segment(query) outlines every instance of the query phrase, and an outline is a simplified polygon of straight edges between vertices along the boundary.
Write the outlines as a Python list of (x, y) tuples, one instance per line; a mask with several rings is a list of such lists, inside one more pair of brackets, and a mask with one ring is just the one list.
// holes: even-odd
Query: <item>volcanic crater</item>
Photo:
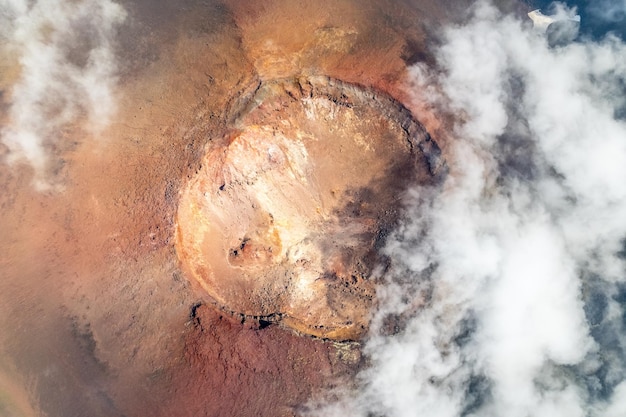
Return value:
[(367, 331), (371, 309), (375, 303), (375, 267), (386, 262), (379, 250), (398, 219), (404, 192), (409, 185), (434, 183), (445, 171), (439, 148), (425, 129), (402, 104), (382, 92), (323, 76), (301, 76), (292, 78), (255, 81), (235, 100), (225, 135), (208, 140), (200, 169), (188, 181), (182, 190), (177, 213), (176, 250), (183, 267), (190, 279), (205, 296), (207, 302), (220, 309), (266, 322), (277, 322), (300, 333), (335, 340), (357, 340)]

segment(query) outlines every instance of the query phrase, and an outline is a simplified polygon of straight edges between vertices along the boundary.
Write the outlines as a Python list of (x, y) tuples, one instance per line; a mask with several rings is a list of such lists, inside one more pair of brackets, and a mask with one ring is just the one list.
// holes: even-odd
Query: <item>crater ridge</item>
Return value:
[(222, 138), (214, 138), (208, 143), (201, 167), (182, 190), (177, 215), (176, 248), (179, 259), (190, 278), (220, 309), (265, 320), (276, 321), (301, 333), (337, 340), (357, 340), (367, 331), (370, 311), (375, 302), (374, 267), (386, 263), (379, 251), (398, 219), (403, 194), (410, 185), (434, 183), (446, 172), (439, 149), (424, 128), (403, 105), (384, 93), (324, 76), (309, 76), (259, 82), (237, 101), (228, 132)]

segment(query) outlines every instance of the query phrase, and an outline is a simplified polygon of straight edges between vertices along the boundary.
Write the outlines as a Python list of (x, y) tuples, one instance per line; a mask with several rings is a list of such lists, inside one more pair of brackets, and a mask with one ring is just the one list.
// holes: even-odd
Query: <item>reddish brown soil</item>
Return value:
[[(96, 138), (81, 119), (65, 127), (54, 146), (50, 146), (49, 181), (61, 186), (60, 191), (38, 192), (31, 185), (32, 173), (28, 165), (0, 166), (0, 414), (60, 416), (294, 416), (307, 400), (338, 384), (349, 384), (361, 363), (357, 345), (344, 345), (297, 335), (281, 327), (237, 319), (201, 304), (202, 295), (193, 289), (180, 266), (174, 246), (175, 218), (181, 187), (198, 171), (206, 144), (224, 135), (235, 99), (255, 80), (314, 73), (376, 88), (417, 110), (420, 102), (406, 91), (406, 65), (421, 60), (430, 61), (425, 29), (446, 20), (458, 2), (375, 0), (274, 1), (176, 2), (156, 1), (126, 1), (131, 18), (120, 34), (119, 50), (121, 74), (117, 93), (118, 113), (113, 123)], [(10, 84), (18, 78), (15, 61), (7, 62), (1, 75), (2, 123), (6, 123)]]
[[(180, 366), (186, 372), (175, 372), (173, 383), (179, 390), (180, 396), (176, 402), (161, 410), (159, 415), (242, 415), (295, 416), (316, 392), (316, 387), (331, 387), (349, 384), (360, 359), (358, 345), (343, 344), (339, 345), (303, 337), (275, 326), (260, 328), (256, 322), (239, 322), (205, 305), (195, 309), (195, 316), (186, 335), (185, 363)], [(209, 393), (221, 393), (219, 401)], [(225, 360), (215, 360), (215, 358), (228, 358)], [(202, 397), (207, 401), (197, 401)]]

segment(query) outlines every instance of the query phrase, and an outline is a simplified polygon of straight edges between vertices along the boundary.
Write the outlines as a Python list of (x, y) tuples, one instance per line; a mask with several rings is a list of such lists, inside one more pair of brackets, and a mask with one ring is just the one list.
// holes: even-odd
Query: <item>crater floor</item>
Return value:
[(217, 306), (228, 311), (264, 320), (277, 321), (299, 332), (325, 338), (344, 340), (358, 339), (368, 327), (369, 313), (375, 299), (373, 268), (385, 262), (377, 252), (396, 221), (403, 192), (409, 183), (431, 181), (439, 166), (438, 150), (425, 130), (403, 106), (385, 94), (326, 77), (317, 76), (266, 81), (253, 84), (235, 106), (230, 126), (224, 136), (210, 141), (199, 170), (183, 189), (177, 216), (177, 252), (189, 274)]

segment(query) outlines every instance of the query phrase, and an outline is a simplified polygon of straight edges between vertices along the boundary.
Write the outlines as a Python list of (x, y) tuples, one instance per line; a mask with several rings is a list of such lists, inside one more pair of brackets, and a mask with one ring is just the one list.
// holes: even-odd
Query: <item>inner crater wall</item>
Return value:
[(383, 93), (326, 77), (316, 76), (259, 82), (238, 100), (227, 135), (209, 142), (201, 167), (183, 189), (178, 208), (176, 245), (178, 256), (189, 276), (217, 307), (233, 313), (264, 320), (277, 321), (301, 333), (338, 340), (357, 340), (368, 328), (370, 310), (375, 303), (375, 280), (372, 276), (373, 267), (386, 261), (378, 252), (397, 220), (403, 193), (408, 185), (436, 181), (445, 171), (438, 148), (421, 124), (399, 103)]

